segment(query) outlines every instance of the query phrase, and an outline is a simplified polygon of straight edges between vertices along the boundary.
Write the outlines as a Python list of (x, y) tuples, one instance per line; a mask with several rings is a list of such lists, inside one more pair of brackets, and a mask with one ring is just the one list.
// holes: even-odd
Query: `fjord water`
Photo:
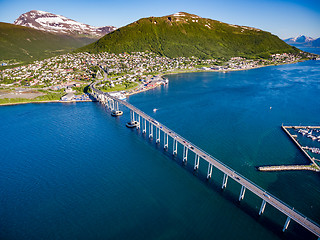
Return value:
[[(199, 172), (191, 171), (194, 159), (191, 153), (186, 166), (181, 163), (181, 158), (173, 158), (171, 144), (168, 151), (148, 140), (141, 132), (125, 128), (125, 122), (130, 118), (127, 109), (122, 117), (114, 119), (100, 103), (83, 103), (71, 104), (50, 103), (0, 107), (1, 154), (0, 183), (0, 239), (317, 239), (292, 221), (287, 232), (281, 233), (286, 217), (267, 204), (264, 215), (258, 216), (261, 200), (248, 191), (243, 201), (238, 204), (239, 185), (230, 179), (225, 190), (221, 190), (222, 174), (214, 168), (212, 180), (205, 181), (207, 164), (201, 160)], [(129, 97), (128, 101), (214, 156), (316, 222), (320, 222), (320, 175), (313, 172), (282, 172), (264, 173), (256, 171), (256, 166), (274, 164), (308, 164), (307, 160), (279, 127), (283, 124), (320, 125), (320, 61), (309, 61), (301, 63), (261, 68), (256, 70), (222, 73), (194, 73), (169, 76), (169, 85)], [(179, 156), (183, 152), (180, 145)], [(154, 107), (159, 111), (153, 112)]]

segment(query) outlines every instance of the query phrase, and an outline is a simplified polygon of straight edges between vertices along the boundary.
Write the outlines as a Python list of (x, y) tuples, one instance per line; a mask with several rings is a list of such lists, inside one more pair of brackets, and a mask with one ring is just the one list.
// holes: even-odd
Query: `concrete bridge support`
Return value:
[(156, 143), (160, 143), (160, 140), (161, 132), (160, 128), (156, 127)]
[(137, 129), (140, 129), (141, 125), (141, 120), (140, 122), (141, 118), (140, 115), (137, 114), (136, 120), (138, 121)]
[(143, 127), (143, 131), (141, 132), (146, 133), (146, 123), (147, 125), (146, 120), (145, 118), (144, 120), (143, 123), (144, 121)]
[(266, 202), (267, 201), (263, 200), (261, 206), (259, 213), (259, 215), (263, 214), (264, 210), (265, 210)]
[(132, 110), (130, 110), (130, 121), (133, 122), (134, 120), (133, 121), (134, 117), (134, 114)]
[(149, 124), (149, 138), (153, 138), (153, 125), (150, 121)]
[(228, 176), (227, 174), (224, 174), (223, 182), (222, 185), (222, 189), (226, 188), (227, 184)]
[(243, 200), (246, 188), (243, 186), (242, 185), (241, 190), (239, 197), (239, 201)]
[(195, 161), (194, 166), (194, 170), (197, 170), (199, 167), (199, 158), (200, 158), (198, 154), (195, 154)]
[(178, 143), (176, 139), (174, 139), (173, 144), (173, 155), (177, 155), (177, 145)]
[(284, 232), (288, 227), (291, 220), (292, 219), (288, 216), (285, 223), (282, 231)]
[(168, 134), (167, 134), (164, 132), (163, 131), (164, 135), (164, 149), (168, 149)]
[(183, 162), (186, 163), (187, 163), (188, 149), (188, 147), (184, 146), (183, 155)]
[(212, 176), (212, 164), (210, 163), (209, 162), (207, 174), (207, 179), (210, 179)]

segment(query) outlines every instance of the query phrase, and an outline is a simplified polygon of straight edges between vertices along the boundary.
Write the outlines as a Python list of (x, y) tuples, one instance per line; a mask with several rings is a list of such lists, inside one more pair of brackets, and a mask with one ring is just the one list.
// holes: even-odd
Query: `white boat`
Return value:
[(123, 94), (120, 94), (118, 98), (120, 100), (125, 100), (126, 98), (127, 97)]
[(153, 111), (154, 112), (155, 112), (159, 109), (154, 108)]
[(130, 122), (127, 122), (126, 125), (129, 129), (130, 128), (137, 127), (139, 123), (140, 122), (134, 121)]
[(123, 115), (123, 111), (115, 110), (114, 109), (111, 113), (112, 116), (119, 116)]

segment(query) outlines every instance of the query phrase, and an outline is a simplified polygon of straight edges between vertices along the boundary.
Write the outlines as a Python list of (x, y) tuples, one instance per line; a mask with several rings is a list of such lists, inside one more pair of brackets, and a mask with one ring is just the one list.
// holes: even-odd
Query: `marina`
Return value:
[[(310, 156), (310, 154), (308, 154), (307, 149), (302, 146), (297, 139), (297, 136), (292, 134), (287, 130), (292, 129), (300, 131), (298, 130), (313, 129), (320, 129), (320, 126), (282, 126), (282, 128), (285, 132), (296, 145), (310, 161), (319, 171), (320, 169), (320, 168), (318, 164), (317, 163), (317, 159), (314, 159), (316, 158)], [(312, 130), (311, 131), (312, 133)]]

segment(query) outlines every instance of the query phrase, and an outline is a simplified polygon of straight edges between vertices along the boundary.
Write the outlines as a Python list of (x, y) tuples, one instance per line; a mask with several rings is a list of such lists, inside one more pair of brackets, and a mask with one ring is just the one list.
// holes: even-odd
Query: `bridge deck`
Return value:
[(249, 190), (265, 201), (302, 226), (320, 238), (320, 226), (316, 223), (306, 217), (286, 204), (257, 185), (235, 171), (220, 161), (204, 151), (195, 145), (162, 124), (157, 121), (139, 109), (127, 102), (119, 99), (101, 91), (96, 89), (92, 85), (92, 89), (99, 94), (102, 94), (120, 103), (136, 113), (170, 136), (184, 146), (218, 169)]

